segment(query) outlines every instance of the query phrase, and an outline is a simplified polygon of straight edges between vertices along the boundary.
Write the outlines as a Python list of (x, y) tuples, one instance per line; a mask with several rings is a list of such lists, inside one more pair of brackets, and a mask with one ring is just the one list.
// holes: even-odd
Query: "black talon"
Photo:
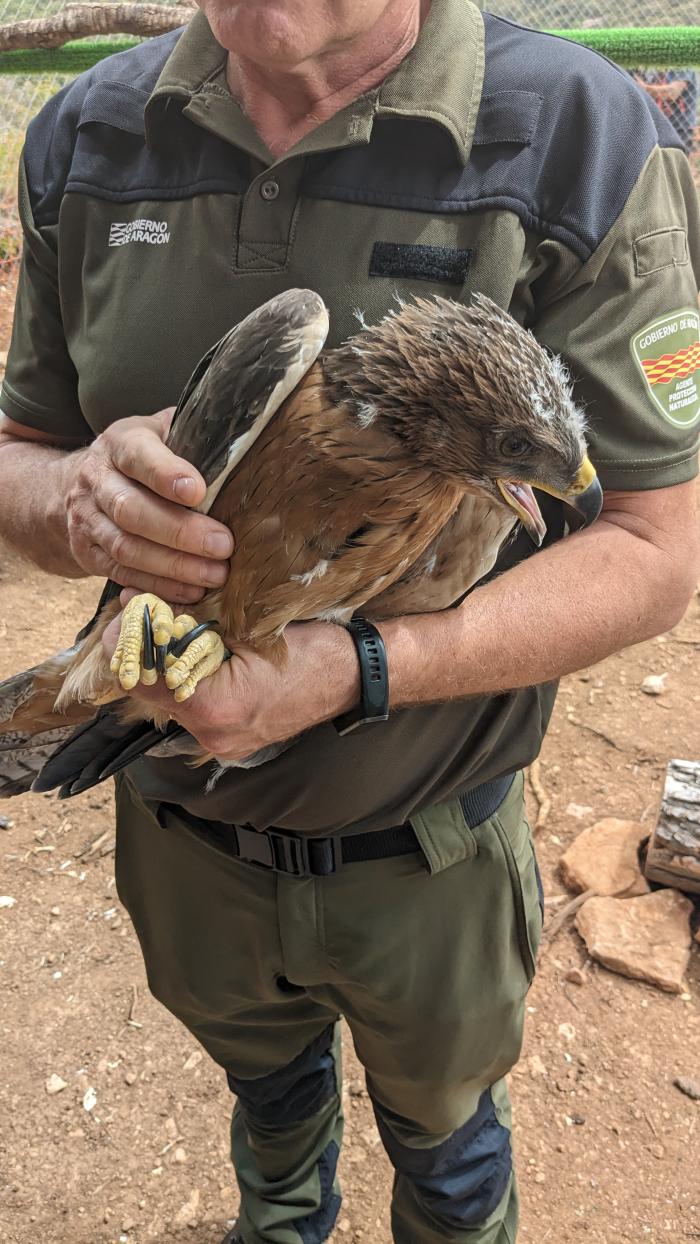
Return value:
[(210, 620), (201, 623), (196, 626), (190, 631), (179, 639), (171, 639), (168, 645), (168, 653), (177, 659), (182, 656), (191, 642), (208, 630), (218, 626), (217, 620)]
[(169, 644), (162, 644), (158, 645), (155, 645), (155, 663), (157, 672), (161, 675), (164, 675), (166, 671), (166, 660), (169, 650)]
[(156, 668), (155, 650), (152, 623), (149, 607), (144, 606), (142, 668), (149, 671)]

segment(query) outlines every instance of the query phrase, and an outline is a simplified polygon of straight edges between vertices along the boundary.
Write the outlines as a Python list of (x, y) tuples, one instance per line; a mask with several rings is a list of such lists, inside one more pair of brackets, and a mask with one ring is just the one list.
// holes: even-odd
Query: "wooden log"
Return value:
[(150, 3), (86, 3), (67, 5), (58, 13), (48, 17), (19, 21), (0, 26), (0, 52), (40, 48), (56, 48), (74, 39), (115, 34), (128, 34), (146, 37), (158, 35), (184, 25), (196, 10), (188, 5), (166, 5)]
[(645, 867), (646, 878), (691, 893), (700, 893), (700, 762), (675, 759), (669, 762), (658, 820), (650, 842)]

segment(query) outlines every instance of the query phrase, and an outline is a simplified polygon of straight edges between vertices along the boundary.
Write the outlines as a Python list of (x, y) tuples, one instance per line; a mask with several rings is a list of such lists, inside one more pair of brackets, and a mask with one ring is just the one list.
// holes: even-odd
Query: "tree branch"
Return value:
[(30, 19), (0, 26), (0, 52), (41, 48), (56, 48), (74, 39), (99, 35), (128, 34), (147, 37), (159, 35), (184, 24), (191, 18), (195, 10), (187, 5), (169, 5), (142, 3), (86, 3), (68, 5), (59, 13), (46, 18)]

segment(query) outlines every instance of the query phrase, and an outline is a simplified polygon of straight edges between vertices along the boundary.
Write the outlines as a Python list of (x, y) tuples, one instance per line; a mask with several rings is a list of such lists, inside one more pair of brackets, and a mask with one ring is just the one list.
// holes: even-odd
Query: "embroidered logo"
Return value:
[(684, 309), (662, 317), (650, 323), (632, 338), (631, 351), (651, 398), (664, 417), (675, 426), (690, 427), (700, 418), (700, 315), (693, 309)]
[(114, 223), (110, 226), (108, 243), (109, 247), (123, 246), (129, 243), (138, 242), (153, 245), (163, 245), (169, 243), (170, 235), (167, 222), (147, 219), (137, 219), (137, 220), (121, 223)]

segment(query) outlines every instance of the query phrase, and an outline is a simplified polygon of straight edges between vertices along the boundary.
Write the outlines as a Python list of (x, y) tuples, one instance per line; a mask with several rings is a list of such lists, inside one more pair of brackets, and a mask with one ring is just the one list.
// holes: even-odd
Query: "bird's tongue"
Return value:
[(499, 486), (507, 502), (516, 512), (534, 543), (540, 548), (547, 529), (537, 501), (531, 487), (521, 482), (511, 481), (499, 481)]

